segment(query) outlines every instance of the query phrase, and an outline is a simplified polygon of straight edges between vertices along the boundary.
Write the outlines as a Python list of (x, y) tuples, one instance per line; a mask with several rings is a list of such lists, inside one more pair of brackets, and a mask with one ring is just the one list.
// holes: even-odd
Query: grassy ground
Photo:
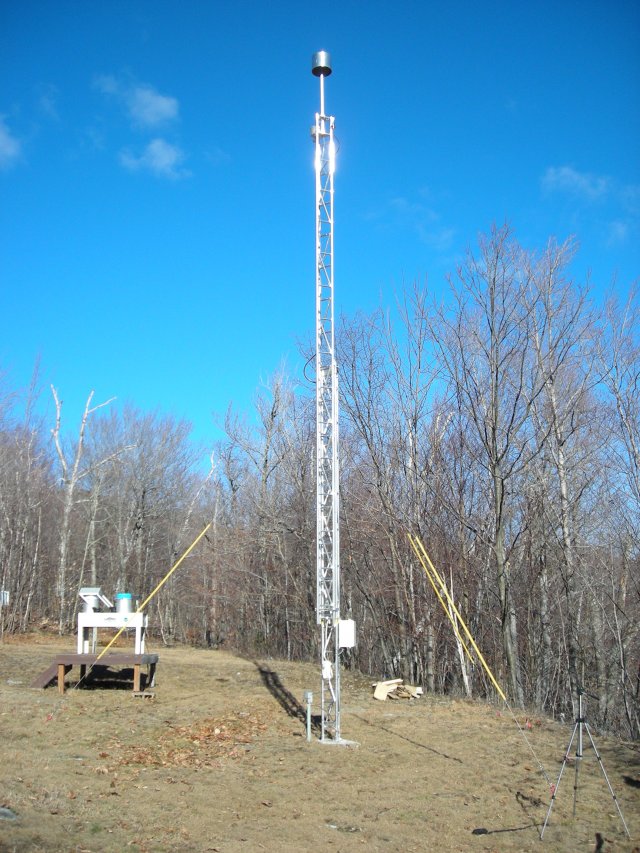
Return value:
[[(271, 660), (251, 661), (223, 652), (183, 648), (161, 649), (154, 698), (133, 698), (129, 684), (115, 680), (57, 694), (56, 686), (36, 691), (28, 686), (56, 653), (73, 651), (73, 641), (11, 639), (0, 645), (0, 804), (18, 819), (0, 819), (0, 851), (277, 851), (497, 851), (594, 851), (600, 834), (602, 851), (640, 851), (640, 748), (592, 733), (633, 838), (627, 838), (606, 783), (587, 738), (579, 779), (576, 818), (573, 814), (574, 761), (567, 764), (543, 841), (538, 837), (550, 800), (550, 787), (510, 714), (496, 706), (439, 697), (381, 703), (372, 699), (371, 680), (344, 674), (342, 696), (342, 735), (360, 746), (334, 746), (306, 741), (301, 702), (305, 690), (319, 691), (318, 667)], [(521, 714), (518, 719), (552, 783), (556, 781), (573, 726)], [(78, 676), (75, 669), (67, 677), (70, 686)]]

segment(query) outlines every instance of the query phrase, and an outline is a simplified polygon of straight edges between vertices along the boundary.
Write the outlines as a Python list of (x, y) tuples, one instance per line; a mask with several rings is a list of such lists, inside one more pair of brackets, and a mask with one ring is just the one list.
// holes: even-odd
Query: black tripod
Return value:
[(580, 765), (583, 757), (583, 729), (586, 731), (593, 749), (627, 835), (631, 837), (629, 831), (615, 794), (613, 790), (603, 764), (601, 757), (598, 752), (583, 710), (583, 695), (587, 695), (585, 689), (578, 687), (578, 713), (569, 744), (566, 751), (560, 772), (556, 783), (552, 790), (552, 797), (540, 835), (542, 839), (555, 801), (562, 776), (569, 758), (574, 739), (578, 734), (575, 756), (575, 773), (573, 807), (573, 815), (575, 818)]

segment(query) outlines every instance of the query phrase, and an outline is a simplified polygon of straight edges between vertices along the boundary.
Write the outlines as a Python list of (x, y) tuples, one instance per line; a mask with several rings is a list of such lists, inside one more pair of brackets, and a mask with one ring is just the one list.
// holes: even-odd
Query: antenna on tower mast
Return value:
[(315, 116), (315, 126), (312, 130), (315, 147), (316, 216), (316, 546), (317, 585), (316, 606), (317, 622), (320, 626), (321, 694), (321, 742), (350, 743), (341, 738), (340, 667), (339, 647), (352, 647), (355, 643), (355, 626), (352, 620), (340, 620), (340, 585), (338, 383), (334, 329), (334, 182), (335, 162), (334, 117), (325, 114), (324, 82), (332, 72), (330, 54), (320, 50), (312, 56), (312, 72), (320, 81), (320, 110)]

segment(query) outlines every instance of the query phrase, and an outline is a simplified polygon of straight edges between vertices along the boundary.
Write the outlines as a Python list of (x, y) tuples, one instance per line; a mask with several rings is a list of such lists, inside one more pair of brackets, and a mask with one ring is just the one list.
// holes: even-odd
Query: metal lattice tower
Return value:
[(322, 674), (321, 701), (321, 741), (341, 742), (340, 717), (340, 673), (338, 636), (340, 608), (338, 410), (338, 385), (334, 333), (334, 181), (335, 162), (334, 118), (325, 114), (324, 81), (332, 72), (329, 53), (321, 50), (312, 57), (312, 73), (320, 79), (320, 110), (315, 116), (315, 127), (312, 131), (315, 145), (316, 208), (316, 464), (317, 586), (316, 612), (321, 631), (320, 647)]

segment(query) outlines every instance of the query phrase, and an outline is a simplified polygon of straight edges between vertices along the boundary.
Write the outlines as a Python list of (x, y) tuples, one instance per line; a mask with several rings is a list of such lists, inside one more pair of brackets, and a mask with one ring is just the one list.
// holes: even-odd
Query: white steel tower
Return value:
[(312, 131), (315, 145), (316, 211), (316, 431), (317, 592), (316, 605), (317, 621), (321, 629), (320, 647), (322, 674), (321, 699), (321, 741), (341, 742), (340, 713), (339, 618), (340, 612), (338, 409), (338, 384), (334, 337), (334, 179), (335, 162), (334, 118), (325, 114), (324, 95), (325, 78), (331, 74), (330, 55), (321, 50), (312, 56), (312, 72), (320, 81), (320, 110), (315, 116), (315, 127)]

